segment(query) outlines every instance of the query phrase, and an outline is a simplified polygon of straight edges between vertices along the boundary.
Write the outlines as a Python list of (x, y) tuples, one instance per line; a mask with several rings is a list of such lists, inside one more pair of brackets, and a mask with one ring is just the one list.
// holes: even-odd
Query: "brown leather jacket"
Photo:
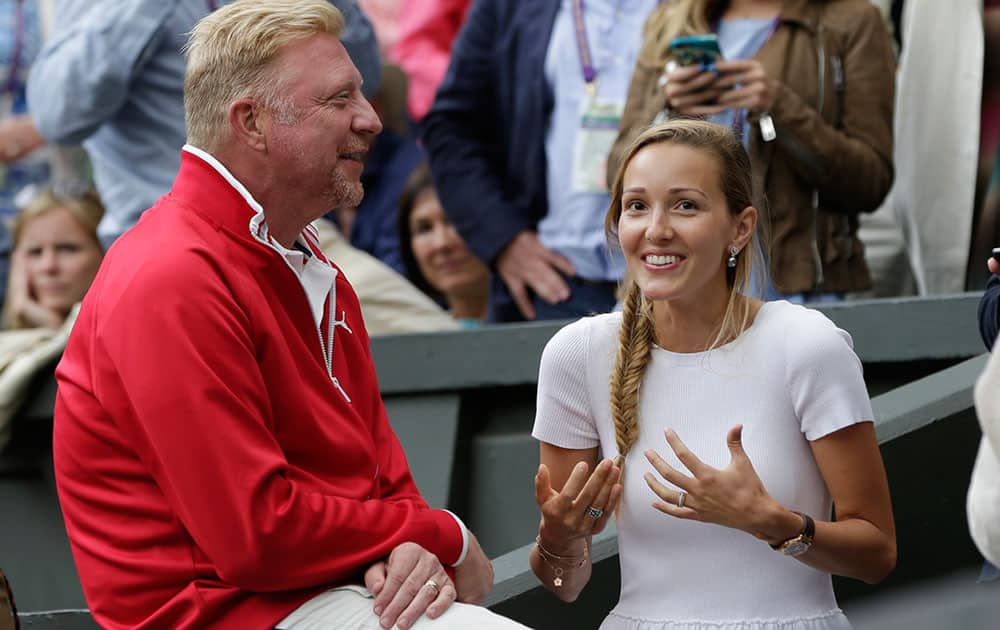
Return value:
[[(889, 34), (878, 10), (866, 0), (785, 0), (779, 26), (755, 57), (780, 84), (771, 112), (777, 138), (767, 143), (762, 138), (757, 116), (750, 116), (752, 134), (749, 149), (753, 172), (755, 204), (762, 213), (764, 233), (769, 243), (770, 271), (775, 288), (782, 293), (860, 291), (872, 286), (862, 244), (857, 235), (857, 213), (876, 210), (892, 184), (892, 124), (894, 93), (895, 59)], [(663, 71), (640, 60), (633, 75), (619, 136), (608, 159), (609, 183), (613, 178), (627, 145), (664, 108), (665, 100), (657, 81)]]

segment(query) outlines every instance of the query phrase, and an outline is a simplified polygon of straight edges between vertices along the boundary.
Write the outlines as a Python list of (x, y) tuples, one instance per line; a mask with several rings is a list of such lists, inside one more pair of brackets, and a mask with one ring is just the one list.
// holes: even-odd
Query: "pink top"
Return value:
[(450, 61), (451, 46), (463, 23), (471, 0), (438, 0), (434, 2), (419, 0), (406, 0), (402, 8), (398, 23), (398, 39), (390, 56), (399, 64), (409, 77), (408, 112), (415, 122), (426, 116), (432, 105), (436, 91), (444, 76)]
[(404, 4), (407, 4), (406, 0), (359, 0), (359, 6), (371, 22), (378, 42), (380, 54), (384, 57), (389, 57), (398, 40), (399, 34), (399, 20)]

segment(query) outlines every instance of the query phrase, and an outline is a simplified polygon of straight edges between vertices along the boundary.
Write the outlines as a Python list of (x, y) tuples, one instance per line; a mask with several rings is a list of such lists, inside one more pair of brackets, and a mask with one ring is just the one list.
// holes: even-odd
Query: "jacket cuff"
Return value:
[(451, 516), (459, 527), (462, 538), (462, 545), (460, 553), (457, 560), (449, 566), (458, 567), (465, 561), (468, 552), (469, 544), (469, 535), (468, 530), (463, 521), (454, 513), (448, 510), (441, 510)]

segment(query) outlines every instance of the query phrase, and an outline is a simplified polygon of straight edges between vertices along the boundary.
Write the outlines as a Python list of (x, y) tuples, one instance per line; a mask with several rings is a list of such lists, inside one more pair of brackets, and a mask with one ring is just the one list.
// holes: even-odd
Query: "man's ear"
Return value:
[(257, 151), (267, 151), (267, 138), (265, 132), (270, 122), (270, 118), (265, 109), (256, 100), (246, 98), (231, 102), (228, 114), (228, 120), (234, 139)]

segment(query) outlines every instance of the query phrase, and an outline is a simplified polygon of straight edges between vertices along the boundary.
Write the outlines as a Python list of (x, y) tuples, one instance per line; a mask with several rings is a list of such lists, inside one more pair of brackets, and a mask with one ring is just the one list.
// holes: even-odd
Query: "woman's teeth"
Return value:
[(649, 264), (661, 266), (673, 264), (679, 262), (679, 257), (674, 255), (647, 255), (644, 260)]

